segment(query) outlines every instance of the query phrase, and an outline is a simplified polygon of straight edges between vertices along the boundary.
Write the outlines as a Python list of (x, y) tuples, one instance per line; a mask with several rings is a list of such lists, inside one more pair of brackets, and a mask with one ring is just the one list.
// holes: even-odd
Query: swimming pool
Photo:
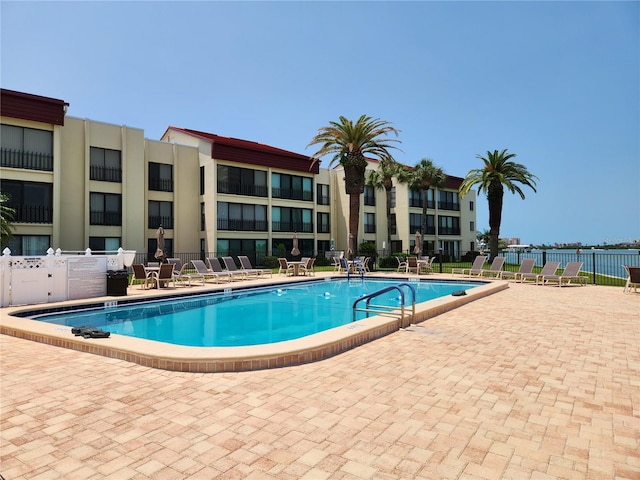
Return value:
[[(117, 334), (172, 344), (199, 347), (227, 347), (268, 344), (300, 338), (347, 324), (353, 321), (352, 303), (356, 300), (386, 287), (400, 284), (398, 280), (364, 280), (330, 279), (325, 280), (248, 289), (226, 289), (222, 292), (192, 297), (163, 300), (119, 306), (112, 308), (106, 307), (75, 310), (52, 314), (35, 314), (28, 318), (70, 327), (92, 326)], [(411, 305), (414, 290), (417, 304), (448, 295), (455, 291), (466, 290), (478, 286), (478, 282), (414, 281), (401, 289), (405, 294), (405, 305)], [(374, 299), (376, 305), (400, 306), (401, 298), (399, 291), (395, 289)], [(362, 319), (367, 314), (358, 311), (355, 318)]]

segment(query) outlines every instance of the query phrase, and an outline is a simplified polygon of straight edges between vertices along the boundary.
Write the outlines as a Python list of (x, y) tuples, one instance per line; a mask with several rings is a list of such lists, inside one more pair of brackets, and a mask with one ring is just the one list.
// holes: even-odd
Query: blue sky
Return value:
[[(362, 114), (387, 120), (401, 131), (397, 160), (412, 166), (427, 156), (450, 175), (461, 177), (483, 164), (475, 155), (506, 148), (539, 179), (536, 193), (526, 187), (526, 200), (506, 192), (501, 231), (502, 237), (520, 237), (523, 243), (581, 242), (587, 244), (640, 240), (640, 2), (230, 2), (13, 2), (1, 1), (1, 86), (5, 88), (62, 99), (70, 103), (70, 116), (142, 128), (147, 138), (159, 139), (169, 124), (255, 141), (303, 154), (313, 155), (315, 148), (306, 146), (319, 128), (342, 115), (355, 120)], [(477, 222), (479, 230), (488, 229), (487, 199), (482, 193), (478, 199)]]

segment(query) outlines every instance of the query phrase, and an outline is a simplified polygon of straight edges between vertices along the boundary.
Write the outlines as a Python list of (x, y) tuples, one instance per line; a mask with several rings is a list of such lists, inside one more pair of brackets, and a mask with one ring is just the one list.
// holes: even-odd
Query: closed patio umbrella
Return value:
[(159, 260), (164, 261), (165, 256), (164, 251), (164, 230), (161, 224), (156, 232), (157, 244), (157, 249), (155, 253), (155, 258)]
[(348, 249), (347, 254), (348, 252), (348, 257), (350, 258), (355, 254), (354, 237), (352, 233), (349, 233), (348, 240)]
[(291, 255), (293, 256), (297, 256), (301, 254), (300, 253), (298, 246), (298, 238), (297, 233), (294, 233), (293, 240), (293, 247), (291, 251)]
[(415, 236), (415, 244), (413, 252), (414, 254), (419, 256), (421, 254), (422, 242), (422, 237), (420, 233), (420, 231), (416, 231)]

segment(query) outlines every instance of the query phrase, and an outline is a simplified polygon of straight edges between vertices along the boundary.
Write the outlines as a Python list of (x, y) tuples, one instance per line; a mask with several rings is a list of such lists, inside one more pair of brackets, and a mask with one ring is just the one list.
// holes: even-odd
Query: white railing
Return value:
[(90, 249), (72, 254), (49, 248), (44, 256), (12, 256), (9, 249), (5, 248), (0, 259), (0, 307), (46, 303), (103, 296), (107, 295), (107, 270), (121, 270), (132, 265), (136, 251), (126, 251), (120, 248), (115, 252), (100, 252), (105, 255), (94, 255)]

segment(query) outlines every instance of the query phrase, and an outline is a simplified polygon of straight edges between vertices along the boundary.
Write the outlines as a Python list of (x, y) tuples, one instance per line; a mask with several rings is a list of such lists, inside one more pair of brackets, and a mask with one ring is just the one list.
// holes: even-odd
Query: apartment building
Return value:
[[(250, 255), (257, 263), (265, 256), (291, 251), (294, 235), (303, 254), (310, 255), (347, 248), (348, 197), (345, 193), (341, 168), (323, 169), (309, 157), (255, 142), (170, 126), (159, 141), (146, 139), (141, 129), (67, 116), (68, 102), (4, 89), (0, 90), (2, 134), (1, 139), (0, 191), (11, 196), (10, 206), (16, 210), (14, 235), (8, 246), (15, 255), (40, 255), (50, 247), (67, 251), (112, 251), (119, 247), (154, 254), (156, 230), (161, 224), (165, 231), (165, 248), (168, 254)], [(385, 192), (367, 187), (362, 197), (359, 242), (370, 242), (389, 253), (411, 250), (421, 223), (421, 193), (409, 191), (405, 185), (396, 184), (392, 193), (391, 222), (387, 222)], [(424, 234), (425, 253), (443, 251), (455, 256), (475, 246), (475, 194), (470, 194), (460, 203), (457, 193), (461, 178), (449, 177), (443, 190), (429, 191), (429, 229)], [(391, 230), (391, 245), (386, 243)]]

